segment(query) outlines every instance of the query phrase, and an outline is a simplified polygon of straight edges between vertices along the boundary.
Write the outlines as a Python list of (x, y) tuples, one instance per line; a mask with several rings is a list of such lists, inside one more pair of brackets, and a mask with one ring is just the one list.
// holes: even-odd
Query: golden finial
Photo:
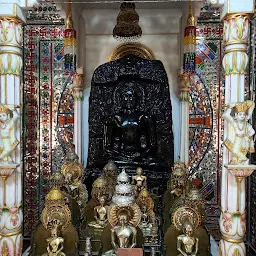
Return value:
[(73, 29), (73, 25), (72, 14), (72, 9), (71, 0), (69, 0), (68, 5), (67, 11), (66, 20), (65, 28), (68, 29)]
[(93, 182), (92, 187), (103, 188), (107, 186), (109, 184), (107, 184), (108, 182), (105, 176), (102, 175), (100, 176)]
[(60, 191), (59, 188), (52, 188), (46, 196), (46, 198), (45, 196), (46, 201), (63, 201), (65, 198), (64, 194), (62, 194), (64, 193)]
[(192, 2), (191, 0), (189, 2), (189, 12), (187, 22), (187, 27), (190, 26), (195, 26), (195, 19), (193, 11)]

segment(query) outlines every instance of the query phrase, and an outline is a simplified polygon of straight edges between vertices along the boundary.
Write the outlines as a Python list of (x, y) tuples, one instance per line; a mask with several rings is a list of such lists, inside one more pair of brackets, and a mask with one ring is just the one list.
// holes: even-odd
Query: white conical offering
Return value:
[(134, 204), (135, 202), (134, 190), (134, 186), (130, 184), (128, 175), (125, 171), (125, 169), (123, 169), (123, 171), (118, 175), (117, 180), (117, 184), (115, 187), (115, 192), (113, 198), (112, 196), (112, 201), (114, 204), (122, 206)]
[(121, 183), (126, 184), (128, 183), (129, 185), (129, 177), (127, 173), (126, 174), (124, 167), (122, 171), (118, 176), (117, 179), (117, 183)]

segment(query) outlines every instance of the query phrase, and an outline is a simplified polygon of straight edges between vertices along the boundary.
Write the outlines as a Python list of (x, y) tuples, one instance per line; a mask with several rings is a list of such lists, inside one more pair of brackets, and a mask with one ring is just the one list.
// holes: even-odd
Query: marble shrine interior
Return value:
[(256, 134), (255, 86), (256, 52), (255, 36), (256, 30), (255, 2), (250, 0), (60, 0), (0, 0), (0, 256), (126, 256), (256, 256)]

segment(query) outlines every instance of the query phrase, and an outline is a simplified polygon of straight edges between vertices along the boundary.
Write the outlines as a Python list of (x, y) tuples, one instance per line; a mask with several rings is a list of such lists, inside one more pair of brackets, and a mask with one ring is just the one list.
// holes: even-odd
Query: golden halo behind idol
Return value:
[(83, 166), (79, 163), (77, 162), (73, 162), (69, 161), (65, 163), (64, 164), (61, 169), (61, 171), (66, 181), (69, 175), (71, 180), (74, 184), (82, 179), (83, 170)]
[(68, 206), (60, 203), (53, 203), (50, 205), (46, 206), (43, 210), (41, 215), (41, 219), (43, 226), (47, 229), (49, 229), (49, 223), (50, 225), (53, 221), (58, 220), (60, 221), (61, 225), (60, 225), (62, 230), (66, 229), (69, 224), (70, 224), (71, 220), (71, 213)]
[(61, 185), (63, 184), (64, 180), (62, 173), (59, 171), (55, 171), (52, 175), (50, 179), (52, 188), (51, 189), (48, 193), (45, 198), (45, 206), (42, 212), (41, 217), (42, 225), (47, 229), (49, 228), (49, 224), (56, 220), (58, 220), (61, 224), (61, 229), (63, 230), (70, 224), (71, 220), (71, 212), (67, 204), (67, 198), (64, 194), (60, 189)]
[(172, 216), (172, 222), (177, 231), (181, 231), (182, 233), (184, 224), (190, 222), (193, 227), (194, 231), (195, 230), (200, 226), (201, 222), (201, 217), (197, 210), (196, 210), (193, 208), (186, 206), (181, 206), (177, 208), (176, 208), (173, 213)]
[(141, 212), (140, 207), (136, 204), (135, 203), (131, 205), (122, 206), (111, 204), (109, 208), (108, 215), (108, 220), (112, 227), (115, 227), (118, 223), (118, 216), (122, 214), (124, 214), (128, 216), (129, 222), (128, 222), (130, 226), (136, 227), (139, 225), (141, 218)]
[(43, 225), (46, 229), (50, 228), (48, 226), (51, 222), (55, 220), (59, 220), (61, 223), (61, 229), (63, 230), (70, 224), (71, 220), (71, 212), (67, 204), (66, 203), (66, 198), (64, 194), (60, 191), (58, 187), (54, 187), (56, 188), (52, 188), (46, 196), (46, 200), (44, 209), (43, 210), (41, 216), (41, 220)]

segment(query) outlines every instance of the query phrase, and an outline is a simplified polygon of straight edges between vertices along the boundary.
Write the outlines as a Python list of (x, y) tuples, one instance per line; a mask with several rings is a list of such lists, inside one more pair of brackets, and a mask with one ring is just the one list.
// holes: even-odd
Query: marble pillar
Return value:
[(22, 107), (21, 88), (22, 66), (22, 56), (23, 52), (22, 48), (23, 34), (22, 27), (25, 20), (23, 16), (21, 8), (16, 4), (0, 4), (0, 113), (5, 113), (7, 119), (0, 122), (0, 134), (1, 138), (0, 153), (0, 205), (0, 255), (9, 255), (18, 256), (22, 254), (22, 224), (23, 220), (22, 209), (22, 191), (21, 156), (20, 138), (21, 126), (20, 118)]
[[(244, 102), (245, 86), (245, 77), (248, 60), (247, 52), (249, 32), (249, 22), (250, 16), (254, 11), (254, 0), (246, 0), (242, 2), (231, 0), (224, 1), (212, 0), (207, 3), (221, 7), (221, 18), (223, 21), (223, 35), (224, 49), (223, 66), (225, 74), (225, 104)], [(219, 251), (220, 255), (230, 256), (237, 255), (241, 256), (246, 255), (246, 250), (244, 242), (244, 238), (246, 230), (246, 214), (245, 209), (246, 203), (245, 182), (244, 178), (250, 175), (256, 166), (244, 165), (230, 165), (231, 153), (226, 147), (223, 147), (223, 162), (221, 180), (221, 214), (219, 223), (222, 236), (219, 245)], [(229, 124), (226, 120), (224, 123), (224, 139), (231, 132)]]
[(84, 82), (83, 78), (82, 69), (78, 68), (76, 73), (74, 74), (73, 78), (73, 82), (74, 86), (73, 86), (74, 106), (74, 142), (76, 150), (76, 154), (77, 154), (81, 162), (83, 162), (82, 145), (83, 141), (82, 136), (82, 112), (83, 98)]
[(186, 166), (188, 166), (189, 158), (189, 114), (190, 96), (189, 92), (190, 74), (183, 73), (180, 77), (180, 83), (181, 85), (179, 98), (180, 100), (180, 129), (181, 133), (180, 142), (180, 158), (182, 162), (186, 164)]

